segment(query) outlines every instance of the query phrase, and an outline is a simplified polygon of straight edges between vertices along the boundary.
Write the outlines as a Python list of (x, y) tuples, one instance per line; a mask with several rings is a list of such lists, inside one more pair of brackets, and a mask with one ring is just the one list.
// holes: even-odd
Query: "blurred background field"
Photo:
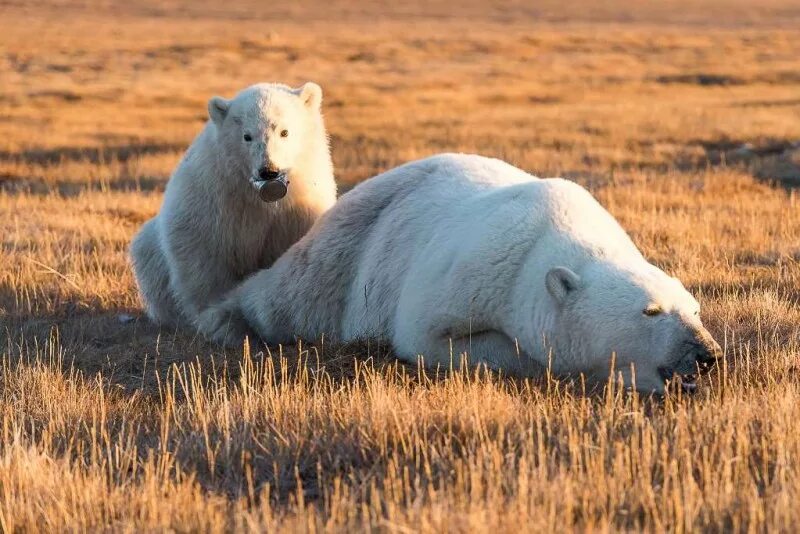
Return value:
[[(84, 530), (380, 529), (390, 531), (644, 528), (650, 530), (792, 529), (800, 519), (800, 430), (800, 219), (800, 5), (789, 0), (624, 2), (343, 2), (68, 2), (0, 2), (0, 338), (4, 363), (0, 377), (0, 524), (4, 530)], [(477, 152), (502, 158), (539, 176), (566, 175), (590, 188), (631, 234), (648, 258), (684, 281), (703, 303), (704, 321), (726, 349), (726, 366), (707, 380), (696, 398), (653, 403), (614, 392), (584, 399), (575, 388), (546, 380), (529, 383), (482, 376), (420, 377), (417, 369), (397, 366), (382, 345), (286, 348), (284, 360), (259, 348), (223, 353), (187, 332), (158, 331), (142, 316), (125, 250), (135, 230), (157, 211), (168, 175), (206, 119), (206, 101), (258, 81), (307, 82), (319, 82), (340, 189), (408, 160), (443, 151)]]

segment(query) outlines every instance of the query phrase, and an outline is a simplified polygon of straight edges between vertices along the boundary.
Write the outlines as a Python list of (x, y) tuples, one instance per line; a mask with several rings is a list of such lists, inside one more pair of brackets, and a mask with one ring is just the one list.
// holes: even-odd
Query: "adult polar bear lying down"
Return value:
[(699, 305), (679, 281), (647, 262), (615, 219), (582, 187), (562, 179), (538, 179), (502, 161), (471, 155), (445, 154), (407, 164), (362, 183), (347, 194), (269, 269), (260, 271), (238, 286), (222, 303), (207, 310), (200, 318), (200, 328), (213, 339), (224, 344), (239, 343), (250, 325), (267, 343), (290, 343), (297, 337), (315, 340), (321, 335), (341, 341), (372, 336), (390, 341), (400, 359), (414, 361), (420, 353), (428, 364), (450, 364), (453, 354), (469, 351), (470, 361), (522, 375), (540, 372), (549, 363), (557, 374), (584, 373), (590, 381), (607, 379), (612, 355), (626, 383), (646, 392), (662, 392), (668, 379), (682, 374), (685, 388), (692, 389), (695, 372), (711, 367), (721, 351), (699, 319)]

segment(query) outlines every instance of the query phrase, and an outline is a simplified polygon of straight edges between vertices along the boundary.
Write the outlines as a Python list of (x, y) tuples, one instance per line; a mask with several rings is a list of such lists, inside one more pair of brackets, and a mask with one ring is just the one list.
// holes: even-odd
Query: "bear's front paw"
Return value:
[(242, 314), (238, 309), (233, 309), (224, 304), (210, 306), (199, 315), (197, 324), (199, 332), (212, 341), (225, 347), (232, 348), (241, 347), (245, 337), (252, 334), (247, 322)]

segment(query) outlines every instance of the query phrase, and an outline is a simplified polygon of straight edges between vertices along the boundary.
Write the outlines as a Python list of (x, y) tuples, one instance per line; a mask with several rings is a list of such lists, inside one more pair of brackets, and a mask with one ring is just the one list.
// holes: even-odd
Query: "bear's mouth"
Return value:
[(673, 365), (658, 368), (658, 373), (665, 383), (667, 389), (679, 388), (685, 393), (694, 393), (697, 389), (697, 382), (700, 376), (708, 374), (715, 366), (721, 356), (720, 352), (713, 346), (695, 342), (691, 342), (686, 345), (685, 355)]
[(267, 202), (275, 202), (285, 197), (288, 191), (289, 180), (285, 171), (269, 171), (263, 179), (258, 176), (252, 176), (250, 179), (251, 184), (253, 185), (262, 201)]
[(666, 386), (666, 389), (676, 391), (675, 388), (679, 388), (683, 393), (692, 394), (696, 392), (698, 376), (697, 374), (679, 374), (671, 370), (662, 367), (657, 370), (664, 381)]
[(680, 385), (681, 389), (684, 393), (691, 394), (695, 393), (697, 389), (697, 375), (681, 375), (680, 378)]

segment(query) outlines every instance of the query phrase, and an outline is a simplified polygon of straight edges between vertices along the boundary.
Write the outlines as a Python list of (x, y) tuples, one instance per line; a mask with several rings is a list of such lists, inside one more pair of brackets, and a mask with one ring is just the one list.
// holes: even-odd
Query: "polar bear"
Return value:
[(268, 343), (292, 342), (295, 336), (316, 340), (320, 335), (342, 341), (374, 336), (389, 341), (400, 358), (411, 362), (423, 354), (426, 364), (451, 365), (454, 354), (469, 353), (470, 361), (519, 375), (534, 375), (546, 368), (564, 376), (581, 373), (594, 382), (606, 380), (613, 360), (627, 385), (645, 392), (661, 393), (675, 374), (683, 377), (684, 389), (693, 389), (696, 372), (712, 367), (721, 350), (701, 323), (698, 304), (679, 281), (647, 262), (618, 223), (583, 187), (562, 179), (538, 179), (504, 162), (473, 155), (445, 154), (410, 163), (364, 182), (345, 195), (273, 267), (256, 273), (200, 317), (200, 328), (219, 343), (238, 342), (249, 326)]
[(321, 112), (322, 91), (317, 84), (309, 82), (296, 90), (282, 84), (257, 84), (243, 90), (231, 100), (213, 96), (208, 103), (209, 121), (193, 142), (168, 182), (159, 214), (144, 225), (132, 242), (130, 253), (137, 283), (148, 315), (154, 322), (164, 325), (193, 325), (200, 311), (251, 273), (270, 265), (308, 230), (317, 218), (336, 201), (336, 187), (327, 136)]

